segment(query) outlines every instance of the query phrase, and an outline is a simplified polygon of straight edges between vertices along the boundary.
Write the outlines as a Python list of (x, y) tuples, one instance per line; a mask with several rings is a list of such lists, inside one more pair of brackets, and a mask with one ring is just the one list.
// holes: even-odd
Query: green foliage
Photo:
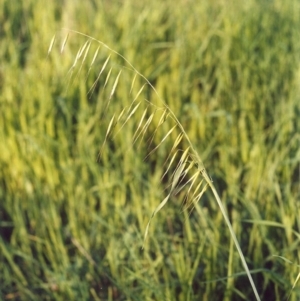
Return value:
[[(132, 113), (130, 105), (144, 83), (133, 71), (116, 55), (94, 42), (87, 44), (88, 38), (70, 33), (62, 54), (60, 50), (67, 33), (62, 27), (78, 30), (102, 41), (126, 57), (138, 71), (142, 72), (178, 118), (203, 161), (225, 205), (262, 300), (296, 300), (300, 298), (299, 283), (299, 258), (300, 220), (299, 216), (300, 108), (299, 90), (300, 70), (300, 7), (297, 1), (260, 1), (236, 2), (180, 0), (175, 6), (173, 1), (32, 1), (6, 1), (0, 2), (0, 60), (0, 300), (248, 300), (253, 299), (253, 293), (219, 209), (211, 193), (207, 191), (192, 211), (181, 204), (185, 199), (185, 190), (170, 196), (169, 203), (155, 216), (143, 251), (143, 236), (151, 214), (168, 195), (172, 169), (163, 178), (169, 153), (178, 135), (175, 129), (164, 143), (159, 144), (173, 126), (165, 122), (157, 133), (155, 127), (164, 112), (160, 110), (144, 133), (139, 125), (145, 111), (144, 123), (156, 110), (143, 101), (132, 115), (122, 130), (118, 123), (114, 128), (115, 137), (107, 131), (113, 116), (117, 119), (125, 106)], [(138, 97), (153, 103), (159, 100), (149, 86), (145, 86)], [(110, 59), (97, 84), (93, 86), (109, 54)], [(56, 32), (56, 37), (52, 50), (47, 58), (48, 45)], [(116, 90), (107, 107), (107, 102), (120, 71)], [(189, 146), (183, 139), (178, 145), (183, 152)], [(79, 49), (84, 46), (82, 54), (73, 69)], [(145, 158), (155, 146), (159, 146), (149, 157)], [(101, 149), (101, 161), (95, 161)], [(96, 51), (97, 55), (90, 69)]]

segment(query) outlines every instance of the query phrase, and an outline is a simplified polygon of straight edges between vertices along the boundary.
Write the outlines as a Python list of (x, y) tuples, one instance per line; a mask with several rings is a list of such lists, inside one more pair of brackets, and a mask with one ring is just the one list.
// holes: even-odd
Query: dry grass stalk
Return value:
[[(142, 111), (137, 128), (134, 134), (132, 143), (135, 144), (138, 139), (143, 139), (147, 131), (154, 121), (156, 113), (161, 112), (159, 120), (152, 135), (151, 141), (155, 134), (168, 119), (173, 125), (156, 146), (148, 153), (147, 157), (157, 150), (172, 134), (176, 130), (179, 132), (168, 155), (167, 162), (168, 164), (163, 176), (167, 174), (173, 166), (174, 170), (169, 184), (170, 188), (168, 194), (156, 208), (153, 212), (146, 227), (144, 238), (144, 243), (147, 238), (151, 222), (154, 217), (167, 203), (173, 195), (179, 193), (182, 189), (187, 189), (185, 196), (185, 201), (188, 207), (198, 202), (208, 186), (210, 187), (228, 228), (248, 277), (257, 301), (260, 301), (260, 298), (243, 254), (229, 219), (225, 208), (214, 185), (205, 168), (200, 156), (194, 147), (182, 125), (169, 106), (161, 99), (156, 90), (146, 77), (141, 74), (126, 58), (102, 42), (92, 37), (76, 31), (68, 30), (68, 33), (63, 41), (61, 48), (61, 53), (64, 51), (66, 44), (71, 33), (83, 36), (88, 39), (78, 51), (75, 60), (71, 69), (73, 69), (85, 50), (80, 70), (88, 54), (90, 47), (93, 42), (99, 45), (94, 55), (88, 71), (88, 75), (99, 53), (100, 46), (106, 48), (110, 53), (104, 63), (95, 81), (88, 92), (88, 94), (92, 95), (97, 85), (111, 58), (111, 54), (115, 54), (125, 62), (128, 68), (134, 72), (133, 79), (131, 85), (130, 94), (132, 93), (134, 84), (138, 76), (145, 81), (128, 108), (124, 108), (117, 117), (115, 113), (110, 120), (98, 158), (100, 158), (106, 143), (113, 135), (115, 130), (119, 124), (118, 132), (130, 121), (133, 115), (137, 113), (142, 104), (138, 99), (147, 84), (153, 90), (160, 102), (160, 106), (144, 100), (147, 104), (146, 108)], [(121, 69), (115, 79), (104, 110), (107, 110), (118, 86), (122, 71)], [(112, 68), (110, 68), (102, 88), (105, 88), (112, 73)], [(179, 148), (180, 143), (184, 138), (188, 146), (184, 151)], [(54, 35), (51, 41), (48, 52), (48, 56), (51, 52), (56, 40)], [(150, 117), (146, 117), (150, 111)], [(155, 109), (151, 113), (150, 109)], [(195, 169), (194, 173), (191, 172)]]

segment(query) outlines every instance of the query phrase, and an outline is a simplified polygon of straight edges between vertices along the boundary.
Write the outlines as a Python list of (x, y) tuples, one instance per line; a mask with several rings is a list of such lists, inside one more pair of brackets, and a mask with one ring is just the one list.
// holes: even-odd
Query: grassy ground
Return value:
[[(190, 213), (182, 207), (183, 194), (175, 195), (152, 221), (145, 249), (141, 250), (144, 232), (151, 213), (167, 194), (167, 184), (161, 178), (164, 172), (163, 165), (176, 136), (164, 144), (146, 160), (148, 135), (132, 146), (132, 139), (141, 116), (138, 112), (113, 141), (107, 141), (100, 163), (96, 160), (113, 114), (132, 102), (129, 93), (134, 73), (116, 56), (110, 57), (111, 80), (122, 70), (122, 77), (107, 112), (102, 112), (114, 81), (104, 87), (106, 69), (93, 93), (87, 94), (110, 52), (102, 46), (90, 71), (88, 63), (71, 68), (79, 48), (88, 39), (71, 33), (62, 54), (59, 48), (66, 34), (62, 27), (74, 29), (99, 39), (123, 55), (147, 77), (181, 122), (200, 155), (221, 196), (251, 271), (262, 300), (286, 300), (289, 294), (292, 301), (300, 300), (299, 283), (292, 288), (299, 274), (300, 210), (299, 206), (300, 116), (300, 7), (297, 1), (204, 1), (180, 0), (175, 6), (173, 1), (43, 1), (39, 0), (7, 1), (0, 2), (0, 224), (0, 300), (254, 300), (253, 293), (218, 207), (209, 190)], [(151, 144), (156, 146), (170, 127), (167, 123)], [(150, 89), (144, 91), (143, 97), (155, 102), (155, 94)], [(86, 61), (91, 62), (98, 45), (94, 41)], [(48, 58), (47, 53), (50, 42), (56, 32), (56, 41)], [(138, 78), (133, 89), (136, 94), (142, 84)]]

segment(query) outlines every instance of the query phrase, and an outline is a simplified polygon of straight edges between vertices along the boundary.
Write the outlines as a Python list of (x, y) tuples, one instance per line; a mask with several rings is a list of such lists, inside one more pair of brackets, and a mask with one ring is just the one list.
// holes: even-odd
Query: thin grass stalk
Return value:
[(212, 191), (220, 209), (226, 223), (229, 229), (230, 233), (238, 252), (242, 262), (244, 268), (246, 272), (251, 285), (257, 301), (261, 301), (252, 277), (247, 264), (244, 256), (234, 231), (222, 202), (214, 186), (205, 169), (203, 171), (202, 169), (202, 174)]
[[(154, 87), (145, 76), (144, 76), (123, 56), (114, 50), (104, 43), (90, 36), (80, 32), (69, 29), (65, 29), (71, 32), (83, 36), (103, 46), (110, 51), (123, 59), (130, 67), (134, 72), (144, 79), (154, 92), (171, 118), (173, 119), (176, 124), (167, 134), (164, 139), (171, 133), (177, 125), (184, 137), (187, 141), (189, 146), (186, 151), (189, 151), (189, 155), (196, 165), (205, 180), (211, 189), (220, 209), (226, 224), (229, 229), (230, 234), (233, 240), (236, 247), (244, 268), (249, 280), (257, 301), (261, 301), (249, 269), (242, 251), (234, 231), (218, 193), (210, 178), (207, 173), (203, 163), (199, 155), (195, 149), (187, 134), (182, 125), (178, 119), (168, 105), (163, 101)], [(167, 202), (172, 194), (175, 187), (178, 181), (178, 179), (184, 169), (182, 162), (181, 162), (176, 172), (177, 176), (173, 180), (173, 181), (170, 193), (167, 196), (157, 207), (152, 214), (145, 231), (145, 238), (146, 238), (149, 228), (150, 223), (155, 214), (162, 209), (162, 208)], [(110, 96), (114, 93), (121, 71), (120, 72), (115, 82)], [(110, 132), (113, 120), (112, 120), (109, 126), (109, 128), (106, 134), (105, 140), (107, 139)], [(69, 35), (68, 33), (62, 45), (61, 52), (64, 48)], [(51, 50), (54, 42), (51, 41), (49, 49)], [(104, 66), (100, 72), (101, 75)], [(110, 69), (108, 77), (109, 77), (111, 71)], [(177, 174), (178, 169), (181, 171)], [(95, 84), (95, 82), (92, 89), (92, 92)], [(164, 141), (161, 141), (160, 145)], [(107, 64), (108, 58), (106, 62)], [(104, 85), (106, 85), (106, 81)]]

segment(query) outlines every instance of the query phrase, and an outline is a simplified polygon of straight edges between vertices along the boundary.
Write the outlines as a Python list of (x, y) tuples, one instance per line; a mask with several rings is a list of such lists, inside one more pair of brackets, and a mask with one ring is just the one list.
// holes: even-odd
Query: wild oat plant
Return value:
[[(165, 206), (172, 196), (183, 195), (182, 203), (187, 210), (191, 211), (207, 189), (211, 190), (222, 214), (234, 242), (244, 268), (253, 290), (256, 300), (260, 300), (260, 298), (245, 259), (226, 211), (212, 180), (203, 163), (200, 155), (195, 148), (179, 119), (168, 105), (158, 94), (153, 84), (144, 76), (123, 56), (101, 41), (77, 31), (68, 30), (66, 35), (59, 44), (56, 34), (52, 39), (48, 51), (48, 57), (55, 47), (60, 47), (59, 51), (63, 54), (72, 36), (83, 37), (85, 40), (77, 52), (69, 70), (68, 85), (72, 84), (80, 75), (83, 65), (88, 64), (88, 73), (83, 75), (88, 83), (90, 73), (97, 72), (96, 80), (92, 83), (88, 92), (88, 97), (92, 97), (95, 92), (100, 93), (105, 101), (100, 104), (102, 118), (108, 122), (105, 136), (97, 158), (99, 162), (104, 159), (104, 153), (106, 148), (111, 151), (107, 145), (131, 122), (140, 121), (136, 124), (131, 147), (145, 142), (147, 146), (146, 160), (164, 144), (172, 145), (168, 151), (164, 165), (164, 173), (162, 177), (162, 183), (166, 186), (167, 192), (165, 198), (161, 201), (152, 214), (145, 230), (144, 243), (147, 238), (151, 221), (160, 210)], [(111, 102), (119, 102), (120, 111), (110, 111)], [(150, 95), (154, 95), (157, 101), (150, 100)], [(124, 85), (128, 93), (124, 96)], [(136, 119), (132, 118), (135, 114)]]

